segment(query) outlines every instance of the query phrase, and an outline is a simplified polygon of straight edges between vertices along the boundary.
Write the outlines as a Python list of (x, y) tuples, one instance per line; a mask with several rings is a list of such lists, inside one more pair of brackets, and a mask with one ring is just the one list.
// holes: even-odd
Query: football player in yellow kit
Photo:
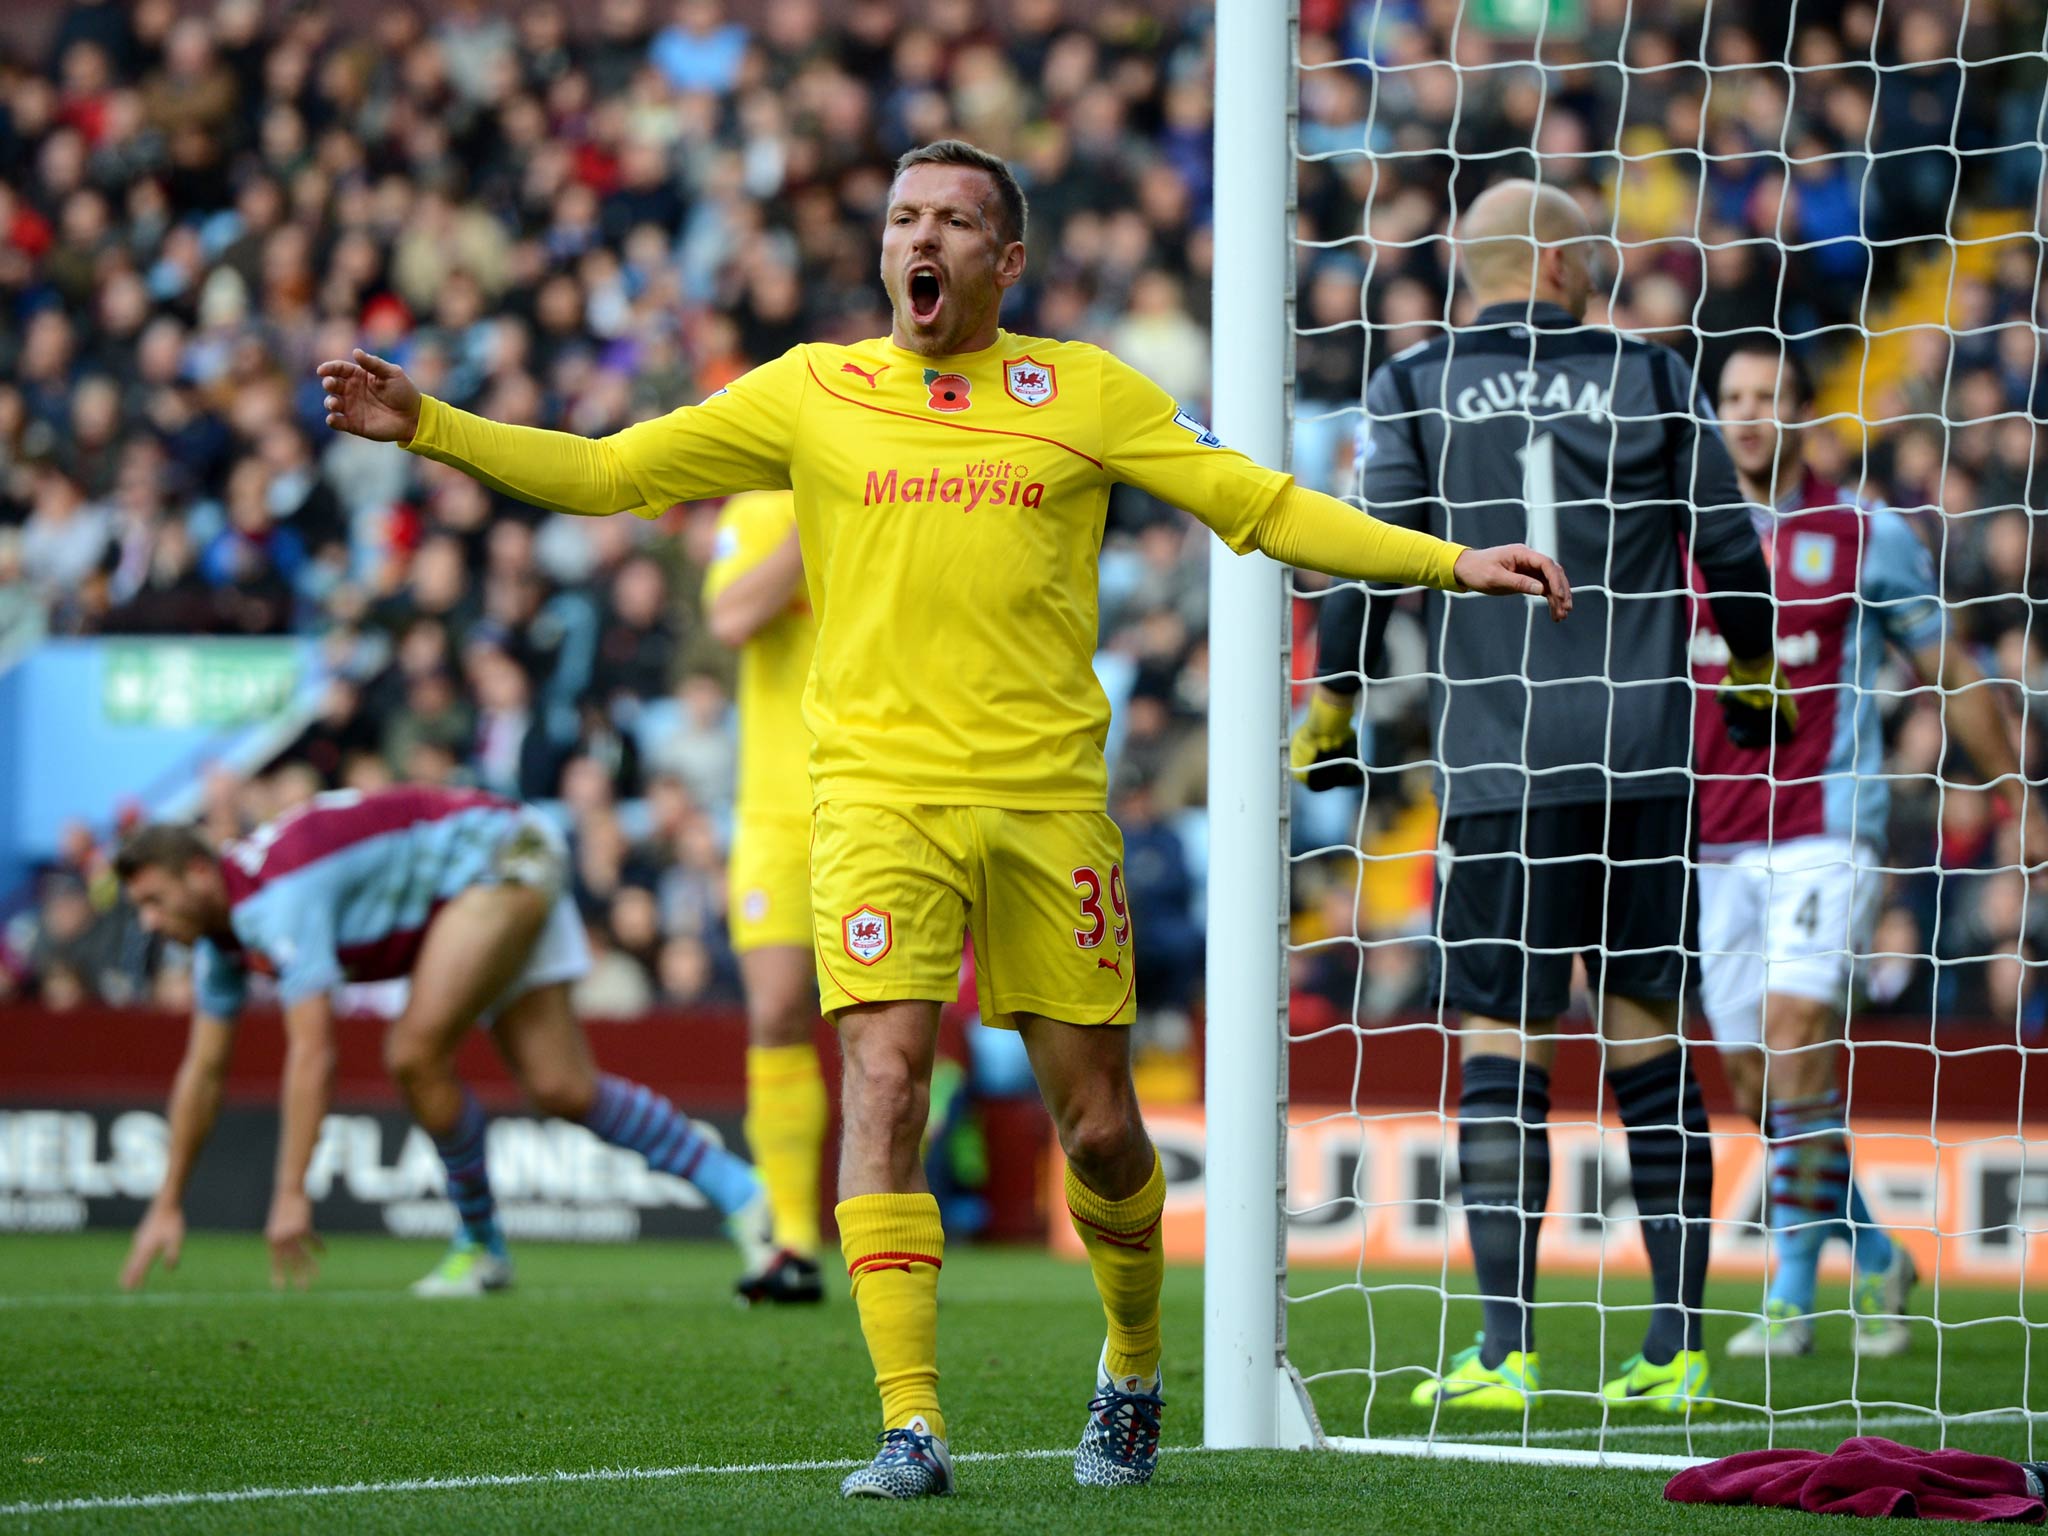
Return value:
[(510, 495), (558, 512), (658, 514), (674, 503), (750, 489), (792, 488), (818, 635), (803, 711), (813, 734), (811, 883), (820, 987), (843, 1049), (839, 1231), (884, 1410), (880, 1453), (841, 1485), (847, 1496), (911, 1497), (951, 1492), (953, 1479), (937, 1391), (937, 1283), (945, 1242), (918, 1160), (941, 1003), (955, 995), (962, 926), (973, 935), (984, 1016), (1019, 1029), (1067, 1160), (1066, 1201), (1088, 1253), (1108, 1325), (1074, 1471), (1083, 1484), (1142, 1484), (1156, 1467), (1161, 1405), (1159, 1312), (1164, 1177), (1140, 1116), (1129, 1069), (1133, 926), (1121, 870), (1121, 837), (1104, 810), (1108, 702), (1091, 669), (1097, 634), (1097, 565), (1110, 485), (1124, 480), (1194, 514), (1231, 546), (1348, 578), (1545, 599), (1554, 620), (1570, 611), (1570, 588), (1556, 562), (1520, 544), (1472, 550), (1379, 521), (1236, 453), (1137, 371), (1093, 345), (1012, 334), (998, 327), (1001, 299), (1025, 271), (1024, 195), (1003, 160), (958, 141), (938, 141), (901, 158), (885, 214), (881, 275), (894, 312), (891, 335), (851, 345), (801, 344), (705, 400), (599, 440), (489, 422), (422, 395), (396, 366), (364, 353), (321, 364), (328, 424), (454, 465)]
[(729, 931), (741, 971), (748, 1012), (746, 1136), (773, 1212), (776, 1256), (765, 1269), (740, 1279), (738, 1293), (749, 1302), (815, 1302), (823, 1297), (819, 1266), (819, 1173), (828, 1116), (826, 1092), (811, 1034), (817, 1009), (808, 857), (810, 834), (809, 735), (801, 708), (817, 632), (804, 583), (793, 496), (764, 490), (733, 496), (720, 510), (714, 555), (703, 586), (707, 627), (720, 642), (738, 650), (739, 772), (729, 876)]

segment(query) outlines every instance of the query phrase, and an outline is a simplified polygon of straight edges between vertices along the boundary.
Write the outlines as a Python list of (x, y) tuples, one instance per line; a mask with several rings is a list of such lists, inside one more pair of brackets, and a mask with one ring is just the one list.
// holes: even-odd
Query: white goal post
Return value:
[[(1213, 1086), (1207, 1097), (1208, 1144), (1231, 1153), (1205, 1159), (1204, 1441), (1213, 1448), (1308, 1444), (1314, 1430), (1285, 1362), (1284, 1169), (1287, 879), (1284, 677), (1288, 654), (1286, 572), (1261, 554), (1235, 559), (1222, 552), (1210, 561), (1211, 646), (1206, 1080)], [(1262, 464), (1284, 465), (1288, 453), (1293, 251), (1285, 217), (1293, 202), (1294, 7), (1291, 0), (1219, 0), (1216, 29), (1214, 324), (1212, 338), (1212, 405), (1218, 434)]]
[[(1392, 1281), (1383, 1279), (1380, 1246), (1358, 1238), (1355, 1273), (1328, 1284), (1306, 1277), (1307, 1292), (1289, 1299), (1291, 797), (1286, 754), (1292, 706), (1291, 658), (1295, 605), (1288, 573), (1263, 555), (1236, 558), (1212, 543), (1210, 568), (1205, 1102), (1199, 1116), (1202, 1160), (1204, 1443), (1211, 1448), (1318, 1448), (1474, 1460), (1671, 1470), (1714, 1456), (1769, 1444), (1831, 1443), (1852, 1433), (1894, 1433), (1919, 1442), (2040, 1456), (2048, 1402), (2037, 1403), (2035, 1350), (2048, 1346), (2048, 1314), (2036, 1298), (2048, 1269), (2048, 1139), (2029, 1131), (2026, 1109), (2029, 1070), (2037, 1079), (2048, 1054), (2012, 1017), (2007, 1039), (1954, 1049), (1938, 1033), (1941, 965), (1950, 957), (1938, 951), (1942, 894), (1920, 948), (1895, 957), (1924, 963), (1936, 978), (1921, 1009), (1922, 1033), (1872, 1047), (1851, 1041), (1849, 1099), (1832, 1133), (1854, 1145), (1911, 1143), (1905, 1162), (1925, 1156), (1929, 1211), (1908, 1210), (1899, 1191), (1911, 1187), (1910, 1169), (1885, 1190), (1871, 1186), (1879, 1220), (1912, 1235), (1914, 1250), (1933, 1255), (1915, 1310), (1927, 1375), (1885, 1374), (1844, 1345), (1838, 1383), (1788, 1398), (1772, 1385), (1775, 1362), (1758, 1362), (1755, 1378), (1735, 1376), (1734, 1393), (1717, 1400), (1729, 1411), (1642, 1428), (1643, 1420), (1611, 1421), (1593, 1369), (1608, 1368), (1644, 1319), (1647, 1289), (1639, 1265), (1610, 1264), (1610, 1254), (1638, 1242), (1624, 1193), (1610, 1215), (1609, 1183), (1626, 1190), (1620, 1128), (1601, 1119), (1598, 1075), (1592, 1077), (1593, 1109), (1558, 1115), (1550, 1123), (1562, 1133), (1558, 1185), (1546, 1227), (1546, 1254), (1560, 1243), (1560, 1228), (1578, 1224), (1563, 1240), (1578, 1289), (1547, 1303), (1538, 1291), (1537, 1315), (1578, 1320), (1578, 1346), (1566, 1346), (1574, 1388), (1551, 1387), (1568, 1417), (1551, 1430), (1533, 1410), (1478, 1421), (1417, 1408), (1404, 1420), (1409, 1389), (1427, 1369), (1419, 1349), (1387, 1351), (1402, 1306), (1435, 1309), (1430, 1342), (1441, 1370), (1454, 1306), (1460, 1321), (1478, 1313), (1452, 1233), (1464, 1229), (1457, 1201), (1456, 1082), (1445, 1064), (1442, 1084), (1431, 1112), (1434, 1162), (1417, 1162), (1429, 1171), (1397, 1190), (1382, 1168), (1367, 1190), (1366, 1147), (1382, 1158), (1400, 1133), (1399, 1118), (1353, 1087), (1349, 1106), (1334, 1106), (1326, 1117), (1346, 1127), (1297, 1126), (1298, 1150), (1355, 1137), (1360, 1153), (1315, 1198), (1298, 1193), (1294, 1218), (1315, 1218), (1316, 1209), (1348, 1210), (1352, 1222), (1380, 1220), (1390, 1209), (1427, 1210), (1428, 1244), (1411, 1244), (1406, 1259), (1427, 1263)], [(1297, 317), (1297, 175), (1303, 156), (1300, 99), (1304, 76), (1299, 0), (1216, 0), (1212, 422), (1217, 435), (1258, 462), (1287, 468), (1296, 441), (1295, 349), (1311, 322)], [(1888, 415), (1885, 401), (1867, 384), (1880, 350), (1896, 356), (1912, 343), (1903, 328), (1946, 331), (1952, 344), (1964, 323), (1953, 319), (1958, 276), (1968, 261), (1980, 271), (2010, 244), (2032, 241), (2041, 306), (2048, 307), (2048, 198), (2029, 211), (2024, 228), (1964, 221), (1964, 178), (1972, 157), (2008, 151), (1965, 146), (1960, 87), (1946, 148), (1958, 166), (1942, 232), (1865, 240), (1866, 276), (1848, 319), (1825, 323), (1850, 341), (1833, 385), (1822, 383), (1817, 415), (1841, 439), (1869, 444), (1878, 432), (1914, 418)], [(1755, 1300), (1734, 1301), (1729, 1281), (1703, 1307), (1710, 1355), (1738, 1321), (1760, 1322), (1771, 1197), (1769, 1155), (1747, 1150), (1734, 1159), (1750, 1203), (1739, 1211), (1718, 1196), (1709, 1222), (1717, 1263), (1732, 1249), (1730, 1276), (1756, 1286)], [(1856, 1083), (1890, 1070), (1888, 1050), (1916, 1053), (1933, 1086), (1917, 1117), (1855, 1120)], [(1378, 1032), (1359, 1010), (1332, 1031), (1349, 1031), (1362, 1076), (1372, 1076), (1377, 1052), (1400, 1051), (1407, 1041), (1456, 1059), (1456, 1039), (1439, 1011), (1434, 1026)], [(1957, 1129), (1939, 1085), (1966, 1070), (1983, 1077), (1984, 1055), (2019, 1078), (2011, 1107), (2000, 1102)], [(1920, 289), (1935, 288), (1941, 318), (1879, 316), (1872, 274), (1897, 262), (1893, 278), (1904, 289), (1916, 241), (1946, 254), (1922, 265)], [(1331, 1309), (1356, 1297), (1355, 1323), (1340, 1347), (1356, 1350), (1320, 1373), (1310, 1362), (1329, 1361), (1331, 1324), (1290, 1360), (1290, 1315), (1332, 1297)], [(1577, 0), (1457, 0), (1461, 24), (1522, 18), (1540, 47), (1546, 18), (1561, 13), (1583, 16), (1590, 8)], [(2011, 1378), (1973, 1382), (1956, 1394), (1945, 1374), (1960, 1345), (2011, 1339), (1997, 1367)], [(1960, 78), (1974, 64), (2038, 63), (2048, 80), (2048, 35), (1992, 60), (1964, 58), (1967, 6), (1948, 53), (1933, 62), (1954, 66)], [(1773, 152), (1789, 181), (1793, 168), (1813, 163), (1793, 153), (1790, 103), (1801, 71), (1822, 67), (1767, 59), (1759, 67), (1784, 72), (1787, 105)], [(2022, 405), (2017, 415), (2028, 418), (2048, 464), (2048, 346), (2039, 309), (2030, 312), (2044, 404)], [(1879, 60), (1878, 33), (1905, 0), (1877, 0), (1874, 22), (1851, 64), (1868, 69), (1874, 82), (1908, 66)], [(1943, 609), (1955, 610), (1999, 596), (1953, 599), (1948, 591), (1950, 507), (1933, 496)], [(1703, 272), (1714, 246), (1704, 237), (1697, 204), (1690, 221), (1635, 244), (1690, 244)], [(1864, 198), (1888, 174), (1886, 153), (1869, 127), (1861, 147)], [(1940, 441), (1937, 486), (1960, 430), (1950, 401), (1933, 407)], [(2016, 1012), (2029, 966), (2048, 965), (2048, 923), (2033, 959), (2023, 946), (2027, 929), (2012, 937), (2023, 980), (2012, 984)], [(1621, 141), (1568, 151), (1588, 160), (1601, 150), (1619, 167), (1618, 177), (1657, 153), (1639, 156)], [(1718, 1161), (1725, 1139), (1763, 1147), (1747, 1128), (1716, 1113), (1712, 1135)], [(2048, 514), (2021, 494), (2028, 562), (2048, 579), (2048, 560), (2034, 561), (2036, 519)], [(1776, 311), (1742, 320), (1788, 347), (1795, 327)], [(2008, 687), (2024, 735), (2029, 687), (2048, 695), (2048, 657), (2041, 682), (1987, 683)], [(1783, 211), (1761, 237), (1786, 260), (1799, 242), (1786, 232)], [(1942, 756), (1922, 776), (1945, 817), (1950, 782), (1942, 777)], [(1888, 674), (1881, 685), (1854, 684), (1859, 696), (1877, 694), (1905, 718), (1900, 693)], [(2039, 152), (2048, 167), (2042, 115), (2009, 146)], [(1946, 683), (1925, 685), (1937, 696), (1942, 747), (1949, 743)], [(1732, 337), (1699, 319), (1699, 302), (1678, 322), (1704, 336)], [(1948, 1310), (1948, 1293), (1976, 1288), (1982, 1302)], [(1417, 65), (1411, 55), (1392, 67), (1464, 71), (1440, 58)], [(1815, 1314), (1838, 1319), (1844, 1337), (1857, 1320), (1849, 1306)], [(1623, 58), (1602, 61), (1626, 77), (1629, 40), (1625, 21), (1620, 33)], [(1887, 868), (1887, 874), (1946, 877), (1931, 867)], [(1711, 162), (1703, 109), (1696, 163)], [(1948, 293), (1924, 269), (1946, 260)], [(1934, 1198), (1993, 1169), (1973, 1191)], [(1354, 425), (1363, 420), (1360, 396), (1343, 403)], [(1850, 1272), (1831, 1257), (1826, 1275), (1833, 1283)], [(1361, 299), (1359, 318), (1370, 345), (1372, 315)], [(1858, 952), (1850, 940), (1849, 958), (1859, 965), (1883, 946)], [(1842, 478), (1862, 495), (1863, 467)], [(1308, 1250), (1310, 1262), (1321, 1264), (1337, 1247)], [(1691, 65), (1711, 82), (1718, 67), (1707, 62)], [(1968, 1438), (1979, 1427), (1996, 1432), (1986, 1444)], [(1642, 0), (1620, 8), (1625, 15), (1646, 15)], [(2011, 1170), (1995, 1203), (1986, 1192)], [(2030, 606), (2024, 639), (2036, 638)], [(1712, 1049), (1694, 1032), (1696, 1055)], [(1585, 1331), (1597, 1331), (1597, 1346), (1585, 1344)], [(1434, 150), (1456, 159), (1450, 142)], [(1856, 1078), (1859, 1053), (1871, 1058)], [(1993, 875), (2012, 865), (1983, 865)], [(1349, 940), (1363, 951), (1368, 946), (1355, 934)]]

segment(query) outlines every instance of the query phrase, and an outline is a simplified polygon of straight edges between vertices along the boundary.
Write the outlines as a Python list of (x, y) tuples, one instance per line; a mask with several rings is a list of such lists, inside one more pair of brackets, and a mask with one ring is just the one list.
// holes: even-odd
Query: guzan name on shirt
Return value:
[(1454, 416), (1466, 420), (1480, 420), (1505, 411), (1531, 412), (1548, 415), (1575, 414), (1598, 420), (1606, 418), (1611, 409), (1611, 388), (1562, 373), (1542, 373), (1532, 368), (1501, 371), (1459, 391), (1452, 403)]
[(1030, 479), (1028, 467), (1005, 459), (991, 459), (967, 463), (958, 473), (948, 474), (934, 466), (927, 472), (894, 469), (867, 471), (863, 505), (931, 502), (955, 504), (970, 512), (981, 506), (1014, 505), (1033, 509), (1041, 505), (1046, 487), (1044, 482)]

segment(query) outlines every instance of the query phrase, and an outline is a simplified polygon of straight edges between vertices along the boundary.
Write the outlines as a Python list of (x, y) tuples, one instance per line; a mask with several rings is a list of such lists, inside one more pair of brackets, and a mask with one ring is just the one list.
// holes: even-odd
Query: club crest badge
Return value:
[(1053, 401), (1058, 393), (1055, 369), (1050, 365), (1042, 364), (1028, 356), (1013, 360), (1006, 360), (1004, 367), (1005, 390), (1010, 397), (1028, 408), (1037, 408)]
[(864, 904), (842, 919), (843, 946), (850, 957), (864, 966), (873, 966), (890, 951), (894, 939), (890, 914)]
[(1801, 583), (1820, 586), (1831, 580), (1835, 570), (1836, 540), (1831, 534), (1800, 532), (1793, 537), (1790, 564), (1792, 573)]

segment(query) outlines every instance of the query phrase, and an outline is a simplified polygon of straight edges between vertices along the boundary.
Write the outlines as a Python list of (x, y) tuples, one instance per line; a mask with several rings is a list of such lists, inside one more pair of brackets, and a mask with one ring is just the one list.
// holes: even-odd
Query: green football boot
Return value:
[(1440, 1405), (1447, 1410), (1484, 1410), (1522, 1412), (1529, 1404), (1529, 1399), (1540, 1391), (1539, 1361), (1537, 1352), (1510, 1351), (1497, 1367), (1489, 1368), (1480, 1363), (1481, 1348), (1477, 1344), (1454, 1355), (1448, 1372), (1421, 1382), (1410, 1395), (1413, 1405), (1426, 1408)]
[(1640, 1407), (1675, 1415), (1704, 1415), (1714, 1411), (1708, 1356), (1702, 1351), (1679, 1351), (1667, 1365), (1652, 1365), (1639, 1353), (1628, 1360), (1621, 1375), (1603, 1384), (1602, 1398), (1614, 1407)]

